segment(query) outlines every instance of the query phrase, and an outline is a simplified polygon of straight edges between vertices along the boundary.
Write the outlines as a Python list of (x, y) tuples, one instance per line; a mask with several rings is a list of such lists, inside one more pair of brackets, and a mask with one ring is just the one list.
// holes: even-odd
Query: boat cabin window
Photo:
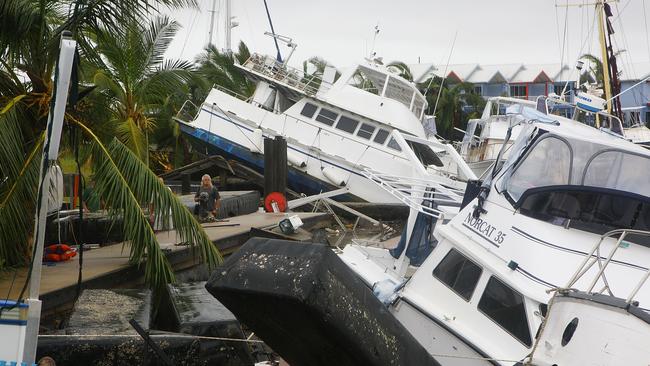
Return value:
[(643, 196), (650, 197), (650, 189), (648, 172), (650, 172), (650, 159), (644, 156), (627, 153), (615, 150), (601, 152), (595, 155), (588, 164), (584, 172), (583, 185), (588, 186), (599, 187), (629, 192), (635, 193)]
[(338, 114), (330, 110), (322, 107), (319, 113), (316, 118), (316, 120), (329, 126), (332, 126), (336, 120), (338, 116)]
[(395, 139), (391, 137), (389, 141), (387, 146), (392, 149), (395, 150), (400, 151), (401, 153), (402, 149), (401, 148)]
[(467, 258), (455, 249), (451, 249), (434, 270), (433, 275), (450, 288), (454, 292), (467, 301), (471, 298), (482, 272), (482, 268)]
[(389, 135), (389, 132), (383, 129), (380, 129), (375, 136), (374, 141), (375, 142), (382, 145), (384, 144), (386, 140)]
[(572, 152), (566, 142), (554, 137), (548, 137), (540, 140), (524, 159), (515, 169), (511, 176), (509, 181), (508, 192), (512, 199), (517, 201), (527, 189), (540, 186), (563, 185), (569, 184), (571, 169), (571, 164)]
[[(522, 157), (512, 157), (521, 160), (513, 166), (509, 177), (506, 173), (503, 182), (507, 192), (507, 197), (519, 212), (527, 216), (553, 224), (599, 234), (603, 234), (611, 230), (619, 229), (650, 230), (650, 181), (647, 174), (650, 169), (650, 155), (640, 148), (632, 150), (633, 145), (622, 142), (619, 147), (631, 150), (623, 150), (613, 146), (600, 144), (595, 141), (557, 136), (545, 131), (540, 131), (536, 141), (529, 147)], [(650, 241), (636, 237), (631, 241), (643, 245), (650, 245)]]
[(369, 140), (372, 136), (375, 130), (375, 127), (369, 124), (363, 123), (359, 129), (358, 133), (357, 131), (357, 136)]
[(341, 116), (336, 126), (337, 129), (350, 133), (354, 133), (355, 130), (359, 123), (359, 121), (345, 116)]
[(309, 103), (306, 103), (303, 108), (301, 112), (301, 115), (306, 116), (304, 117), (312, 118), (317, 109), (317, 106), (313, 104)]
[(489, 280), (477, 308), (484, 314), (529, 348), (532, 344), (531, 335), (528, 324), (523, 296), (509, 287), (497, 278), (493, 276)]

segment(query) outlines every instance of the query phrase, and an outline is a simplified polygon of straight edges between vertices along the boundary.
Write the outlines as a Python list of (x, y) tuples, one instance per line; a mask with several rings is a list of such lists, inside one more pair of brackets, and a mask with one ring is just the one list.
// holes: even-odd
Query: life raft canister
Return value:
[(54, 244), (48, 246), (44, 248), (44, 260), (48, 262), (60, 262), (69, 260), (77, 254), (75, 249), (65, 244)]

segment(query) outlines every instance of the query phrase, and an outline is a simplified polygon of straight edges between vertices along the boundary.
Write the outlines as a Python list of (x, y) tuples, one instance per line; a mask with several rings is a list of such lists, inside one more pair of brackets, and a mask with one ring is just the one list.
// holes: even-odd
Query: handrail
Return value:
[[(585, 257), (580, 265), (563, 290), (572, 289), (576, 282), (584, 276), (595, 263), (598, 263), (599, 269), (587, 288), (586, 292), (592, 293), (598, 281), (602, 279), (604, 286), (600, 293), (607, 290), (610, 295), (614, 296), (605, 275), (605, 271), (623, 241), (628, 234), (650, 237), (650, 232), (641, 230), (623, 229), (616, 229), (603, 234), (600, 239), (592, 249)], [(650, 277), (650, 269), (646, 269), (644, 274), (626, 299), (626, 303), (631, 304), (637, 293)], [(601, 257), (600, 252), (600, 248), (606, 238), (612, 238), (617, 235), (619, 235), (615, 246), (610, 251), (606, 257)]]
[[(188, 99), (183, 103), (181, 107), (177, 113), (174, 117), (174, 119), (185, 122), (190, 122), (195, 120), (200, 112), (201, 108), (195, 105), (192, 101)], [(182, 113), (186, 112), (185, 109), (188, 104), (195, 108), (196, 112), (193, 114), (190, 113), (185, 115), (190, 117), (191, 118), (186, 121), (182, 117)]]
[(386, 174), (380, 173), (367, 168), (362, 173), (363, 175), (388, 192), (404, 204), (426, 215), (439, 219), (445, 214), (436, 208), (427, 206), (423, 201), (429, 201), (444, 205), (459, 205), (462, 201), (463, 195), (461, 190), (446, 187), (430, 179), (425, 178), (409, 177)]
[(279, 82), (311, 96), (315, 95), (318, 91), (324, 88), (329, 89), (332, 84), (323, 80), (322, 77), (312, 74), (305, 73), (304, 71), (286, 65), (268, 56), (265, 56), (254, 53), (240, 66), (244, 68), (274, 80), (275, 82)]
[(238, 93), (232, 90), (217, 84), (214, 84), (212, 88), (220, 91), (237, 98), (243, 101), (248, 102), (250, 101), (252, 97), (248, 97), (244, 95)]

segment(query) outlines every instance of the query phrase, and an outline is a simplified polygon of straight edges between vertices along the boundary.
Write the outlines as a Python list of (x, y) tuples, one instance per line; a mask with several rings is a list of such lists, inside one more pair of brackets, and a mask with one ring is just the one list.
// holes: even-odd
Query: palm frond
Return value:
[(146, 55), (145, 66), (149, 71), (155, 70), (164, 60), (164, 55), (173, 39), (180, 28), (180, 24), (175, 21), (171, 21), (168, 17), (158, 17), (153, 20), (152, 21), (147, 29), (142, 30), (144, 34), (144, 51)]
[(145, 259), (145, 281), (155, 287), (173, 280), (173, 273), (138, 202), (152, 202), (155, 208), (155, 214), (163, 220), (171, 216), (176, 231), (182, 241), (198, 247), (200, 258), (212, 268), (223, 260), (218, 251), (189, 211), (172, 192), (159, 181), (155, 174), (124, 145), (116, 139), (106, 146), (86, 127), (77, 122), (93, 140), (95, 169), (95, 189), (111, 209), (123, 215), (125, 226), (125, 238), (130, 241), (130, 255), (133, 262), (140, 263)]
[(144, 133), (134, 120), (130, 116), (126, 120), (119, 123), (116, 128), (117, 137), (121, 141), (141, 160), (145, 160), (148, 149)]
[(36, 193), (38, 182), (38, 171), (44, 134), (42, 134), (33, 145), (29, 154), (25, 154), (23, 148), (24, 139), (20, 131), (21, 115), (18, 108), (14, 108), (0, 116), (0, 127), (3, 131), (0, 135), (0, 268), (4, 265), (15, 265), (24, 263), (28, 258), (30, 239), (33, 227), (33, 217)]

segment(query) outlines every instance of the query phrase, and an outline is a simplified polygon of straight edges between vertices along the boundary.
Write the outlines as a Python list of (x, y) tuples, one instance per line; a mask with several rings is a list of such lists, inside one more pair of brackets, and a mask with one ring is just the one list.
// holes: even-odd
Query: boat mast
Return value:
[(226, 18), (225, 19), (225, 51), (229, 53), (232, 52), (231, 40), (232, 34), (232, 28), (236, 27), (238, 24), (237, 22), (233, 22), (233, 16), (231, 15), (232, 11), (232, 7), (231, 0), (226, 0), (225, 5)]
[(596, 8), (597, 16), (599, 24), (599, 41), (601, 48), (601, 54), (603, 73), (603, 86), (605, 93), (606, 105), (607, 113), (610, 114), (611, 112), (611, 103), (610, 99), (612, 94), (611, 90), (609, 73), (609, 69), (608, 54), (606, 44), (605, 21), (605, 13), (604, 9), (605, 5), (605, 0), (599, 0), (596, 4)]
[(214, 25), (216, 13), (216, 4), (218, 0), (213, 0), (212, 10), (210, 11), (211, 13), (211, 17), (210, 26), (208, 34), (208, 45), (211, 45), (213, 42), (213, 37)]
[(622, 110), (619, 96), (621, 91), (620, 81), (618, 78), (618, 69), (614, 52), (611, 36), (614, 32), (609, 19), (612, 15), (610, 7), (606, 0), (600, 0), (595, 6), (598, 12), (600, 40), (602, 58), (603, 74), (603, 85), (605, 94), (607, 113), (612, 114), (622, 120)]

